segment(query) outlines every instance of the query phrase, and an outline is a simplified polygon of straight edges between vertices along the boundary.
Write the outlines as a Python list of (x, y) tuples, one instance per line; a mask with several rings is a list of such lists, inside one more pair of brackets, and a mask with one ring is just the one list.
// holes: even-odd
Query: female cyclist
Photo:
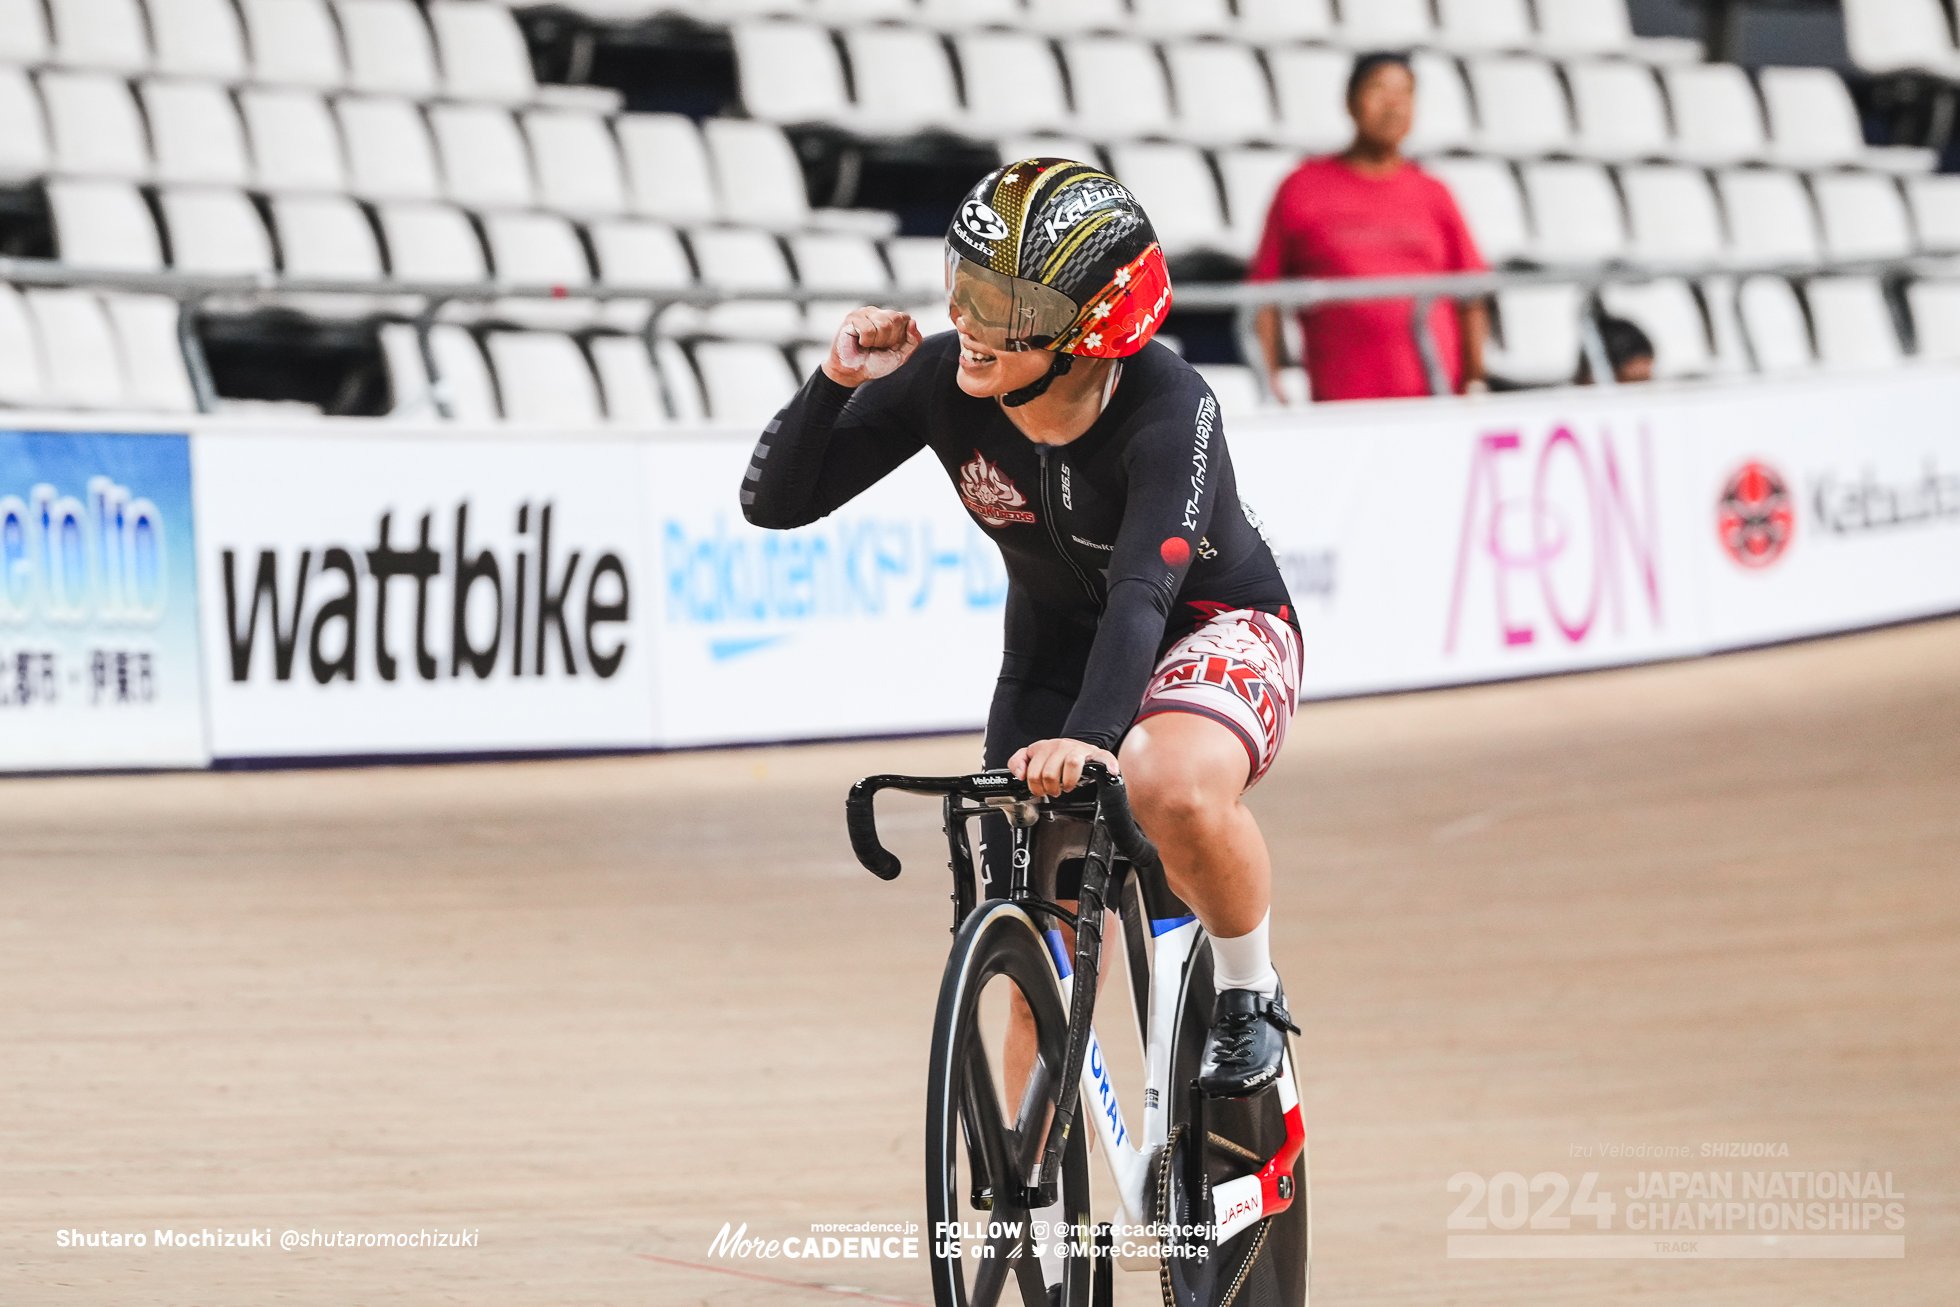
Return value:
[(1290, 1019), (1268, 949), (1271, 862), (1261, 834), (1240, 796), (1266, 772), (1283, 741), (1297, 698), (1302, 643), (1274, 555), (1239, 499), (1215, 398), (1197, 372), (1153, 337), (1171, 300), (1165, 259), (1142, 207), (1114, 178), (1078, 161), (1022, 159), (990, 174), (971, 190), (947, 233), (947, 272), (953, 332), (924, 339), (908, 314), (868, 307), (850, 313), (822, 366), (766, 428), (746, 474), (740, 501), (750, 523), (775, 530), (799, 527), (828, 514), (927, 447), (940, 460), (971, 515), (999, 544), (1009, 576), (1003, 662), (986, 731), (985, 766), (1007, 766), (1039, 796), (1071, 790), (1091, 758), (1123, 771), (1140, 822), (1159, 847), (1172, 888), (1196, 911), (1211, 939), (1219, 1001), (1201, 1067), (1201, 1088), (1213, 1097), (1249, 1096), (1277, 1078)]

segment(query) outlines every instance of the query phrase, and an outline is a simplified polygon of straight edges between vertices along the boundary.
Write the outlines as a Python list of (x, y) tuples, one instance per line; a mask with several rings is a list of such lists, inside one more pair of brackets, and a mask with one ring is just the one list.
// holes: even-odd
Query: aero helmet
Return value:
[(1160, 327), (1172, 295), (1165, 259), (1150, 222), (1136, 198), (1113, 177), (1087, 164), (1057, 158), (1028, 158), (988, 173), (967, 195), (947, 232), (947, 281), (950, 299), (969, 335), (994, 350), (1050, 350), (1062, 357), (1122, 358), (1141, 351)]

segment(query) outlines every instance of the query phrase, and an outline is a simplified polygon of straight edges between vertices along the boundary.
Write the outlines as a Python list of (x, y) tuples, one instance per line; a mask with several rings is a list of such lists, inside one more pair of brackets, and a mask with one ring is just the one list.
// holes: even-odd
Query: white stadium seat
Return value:
[[(1422, 51), (1411, 57), (1416, 81), (1416, 104), (1413, 125), (1404, 147), (1416, 155), (1469, 148), (1476, 138), (1475, 120), (1468, 90), (1461, 67), (1455, 59), (1432, 52)], [(1352, 134), (1352, 125), (1349, 121), (1347, 135), (1340, 144), (1345, 145)], [(1345, 103), (1341, 112), (1345, 119)]]
[[(379, 330), (379, 342), (391, 393), (391, 406), (387, 416), (398, 421), (417, 420), (434, 420), (437, 416), (418, 331), (408, 323), (384, 323)], [(478, 367), (483, 373), (483, 406), (494, 419), (494, 399), (479, 355)], [(436, 333), (461, 330), (453, 326), (439, 325), (431, 329), (430, 352), (438, 353)]]
[(1299, 165), (1302, 156), (1294, 151), (1256, 147), (1219, 151), (1215, 157), (1226, 202), (1229, 240), (1228, 253), (1247, 260), (1256, 252), (1277, 188)]
[(694, 284), (694, 274), (686, 249), (674, 229), (660, 223), (628, 218), (612, 218), (593, 221), (587, 228), (602, 280), (611, 285), (636, 289), (681, 289)]
[(275, 196), (268, 202), (279, 243), (282, 270), (287, 276), (305, 279), (379, 280), (385, 274), (374, 232), (360, 206), (345, 196)]
[(486, 101), (515, 105), (527, 103), (535, 98), (537, 89), (524, 37), (510, 11), (501, 5), (473, 0), (437, 0), (426, 8), (439, 51), (444, 92), (453, 99)]
[(1652, 68), (1634, 62), (1589, 60), (1570, 62), (1564, 67), (1578, 121), (1578, 152), (1588, 157), (1616, 161), (1667, 157), (1672, 145), (1666, 102)]
[(866, 237), (839, 233), (809, 233), (787, 237), (790, 255), (795, 265), (798, 283), (804, 290), (834, 292), (855, 296), (875, 296), (892, 288), (892, 277), (874, 243)]
[(1124, 186), (1132, 191), (1150, 217), (1166, 255), (1172, 257), (1200, 250), (1225, 251), (1233, 244), (1226, 230), (1215, 181), (1203, 154), (1193, 146), (1165, 143), (1132, 143), (1111, 146), (1113, 173)]
[(1882, 75), (1903, 72), (1919, 72), (1947, 78), (1960, 78), (1960, 50), (1956, 50), (1947, 14), (1939, 0), (1844, 0), (1843, 9), (1847, 43), (1853, 62), (1866, 72)]
[(1822, 252), (1812, 205), (1797, 175), (1780, 171), (1732, 170), (1718, 173), (1715, 180), (1723, 203), (1733, 256), (1747, 263), (1816, 263)]
[(1494, 267), (1529, 254), (1533, 246), (1523, 198), (1511, 167), (1501, 161), (1487, 158), (1451, 158), (1427, 161), (1423, 168), (1449, 187), (1484, 259)]
[(242, 187), (252, 180), (244, 134), (235, 105), (222, 86), (212, 82), (150, 81), (141, 85), (140, 93), (148, 118), (156, 178), (164, 182), (221, 184)]
[(1019, 0), (921, 0), (918, 21), (944, 31), (955, 32), (987, 27), (1011, 28), (1022, 22), (1023, 10)]
[(1936, 159), (1932, 151), (1900, 147), (1867, 147), (1857, 109), (1843, 80), (1829, 68), (1764, 68), (1758, 76), (1771, 136), (1772, 155), (1779, 163), (1805, 168), (1852, 164), (1880, 167), (1895, 171), (1930, 171)]
[(1895, 366), (1902, 361), (1903, 352), (1893, 317), (1877, 277), (1843, 276), (1812, 278), (1805, 287), (1819, 359), (1827, 368), (1858, 369)]
[(90, 409), (118, 409), (126, 406), (127, 394), (113, 331), (102, 303), (93, 292), (76, 289), (34, 289), (26, 292), (26, 301), (40, 341), (47, 399), (52, 405)]
[(704, 135), (716, 178), (722, 213), (728, 220), (781, 230), (804, 226), (811, 218), (803, 173), (792, 149), (780, 129), (767, 124), (730, 119), (711, 119), (705, 124)]
[(738, 23), (732, 31), (742, 103), (752, 117), (765, 122), (844, 121), (852, 115), (843, 70), (828, 30), (815, 24), (767, 21)]
[(927, 129), (951, 129), (959, 125), (964, 116), (948, 51), (938, 33), (918, 28), (872, 27), (845, 33), (845, 43), (849, 54), (856, 97), (855, 125), (868, 136), (899, 136)]
[(1702, 312), (1687, 282), (1666, 280), (1642, 285), (1606, 286), (1601, 293), (1603, 306), (1609, 314), (1631, 321), (1642, 329), (1654, 345), (1654, 377), (1663, 380), (1707, 376), (1717, 370)]
[(1131, 0), (1132, 27), (1153, 37), (1168, 38), (1222, 35), (1234, 31), (1234, 16), (1227, 0)]
[(1844, 260), (1909, 258), (1916, 250), (1905, 201), (1894, 178), (1882, 175), (1857, 173), (1851, 174), (1819, 174), (1812, 179), (1812, 189), (1821, 223), (1825, 251), (1830, 258)]
[(1761, 103), (1746, 71), (1734, 64), (1695, 65), (1662, 69), (1676, 131), (1673, 155), (1683, 161), (1719, 167), (1765, 159), (1768, 148)]
[(1752, 368), (1745, 332), (1740, 319), (1735, 280), (1725, 274), (1704, 278), (1700, 284), (1704, 306), (1707, 311), (1713, 350), (1715, 372), (1719, 375), (1742, 375)]
[(1359, 50), (1394, 49), (1434, 43), (1435, 30), (1428, 0), (1351, 0), (1341, 7), (1340, 41), (1351, 48)]
[(0, 406), (29, 407), (43, 402), (45, 385), (38, 341), (26, 303), (20, 292), (11, 285), (0, 283)]
[(1619, 179), (1629, 218), (1632, 255), (1642, 261), (1668, 263), (1719, 261), (1726, 252), (1719, 205), (1706, 172), (1677, 165), (1639, 165), (1620, 169)]
[(1258, 374), (1251, 367), (1241, 364), (1198, 364), (1195, 368), (1212, 392), (1224, 417), (1229, 420), (1256, 414), (1264, 404), (1263, 390)]
[[(46, 11), (39, 0), (0, 0), (0, 66), (32, 65), (44, 62), (50, 57), (53, 46), (48, 29)], [(14, 310), (24, 315), (25, 310), (16, 303)]]
[(436, 199), (441, 192), (436, 155), (424, 120), (417, 106), (407, 100), (349, 96), (336, 102), (335, 107), (350, 166), (350, 192), (366, 199)]
[(633, 213), (684, 224), (717, 220), (721, 213), (707, 151), (698, 128), (685, 115), (633, 113), (619, 116), (615, 129), (627, 180), (629, 207)]
[(1627, 246), (1625, 221), (1618, 193), (1606, 171), (1600, 165), (1576, 162), (1542, 162), (1523, 164), (1520, 172), (1535, 231), (1534, 249), (1538, 257), (1549, 263), (1583, 263), (1605, 261), (1625, 254)]
[(1123, 0), (1024, 0), (1026, 12), (1023, 22), (1029, 29), (1055, 33), (1110, 32), (1128, 30), (1129, 16)]
[(771, 418), (801, 385), (779, 347), (755, 342), (703, 341), (694, 347), (694, 361), (700, 377), (710, 417), (718, 424), (757, 427)]
[(430, 32), (421, 10), (410, 0), (336, 0), (347, 60), (350, 88), (371, 94), (430, 98), (441, 89)]
[(187, 413), (196, 411), (196, 403), (178, 331), (180, 307), (176, 301), (164, 296), (116, 293), (101, 296), (119, 352), (125, 384), (125, 401), (130, 407), (147, 411)]
[(240, 92), (238, 103), (243, 113), (250, 142), (257, 186), (268, 191), (337, 192), (346, 189), (347, 179), (338, 127), (330, 110), (317, 92), (304, 89), (248, 88)]
[(111, 73), (47, 71), (38, 79), (52, 134), (54, 169), (63, 174), (141, 179), (150, 172), (145, 130), (129, 83)]
[(1070, 38), (1060, 44), (1068, 71), (1076, 110), (1075, 127), (1094, 140), (1112, 140), (1169, 133), (1173, 119), (1163, 69), (1153, 46), (1133, 38), (1109, 35)]
[(237, 11), (230, 0), (146, 0), (155, 51), (154, 69), (166, 75), (240, 81), (247, 75), (245, 44)]
[(1201, 144), (1224, 145), (1275, 138), (1275, 120), (1264, 71), (1251, 47), (1216, 41), (1173, 44), (1165, 48), (1178, 114), (1178, 136)]
[(1439, 44), (1448, 49), (1466, 53), (1530, 50), (1537, 41), (1527, 0), (1436, 0)]
[(172, 267), (179, 271), (209, 274), (269, 273), (276, 268), (270, 237), (256, 208), (244, 193), (235, 189), (203, 187), (161, 187), (158, 200), (169, 241)]
[(0, 181), (30, 178), (47, 171), (52, 159), (43, 104), (23, 70), (0, 65)]
[(1003, 163), (1029, 158), (1057, 158), (1086, 163), (1099, 169), (1106, 167), (1097, 148), (1085, 141), (1048, 135), (1009, 137), (997, 143), (998, 156)]
[(1345, 147), (1353, 138), (1353, 125), (1346, 108), (1345, 87), (1353, 57), (1341, 51), (1309, 46), (1287, 46), (1267, 52), (1279, 109), (1279, 138), (1287, 144), (1309, 151), (1334, 151)]
[(1737, 293), (1737, 308), (1757, 372), (1774, 375), (1805, 371), (1813, 367), (1815, 359), (1803, 309), (1791, 284), (1779, 277), (1759, 276), (1745, 280)]
[(1960, 176), (1945, 174), (1939, 176), (1911, 178), (1904, 185), (1911, 210), (1919, 250), (1928, 253), (1946, 254), (1960, 252)]
[(653, 355), (667, 405), (677, 423), (695, 424), (708, 420), (705, 400), (697, 371), (682, 346), (674, 340), (662, 338), (654, 341)]
[(1519, 384), (1552, 385), (1569, 382), (1576, 372), (1580, 354), (1579, 315), (1584, 298), (1578, 288), (1567, 286), (1542, 286), (1501, 291), (1495, 296), (1498, 336), (1487, 351), (1487, 368), (1493, 375)]
[(1487, 152), (1512, 156), (1529, 156), (1571, 149), (1572, 135), (1565, 95), (1552, 64), (1531, 56), (1489, 56), (1468, 59), (1465, 65), (1480, 119), (1479, 147)]
[(1337, 30), (1332, 0), (1237, 0), (1238, 32), (1243, 39), (1271, 43), (1330, 39)]
[(588, 285), (593, 277), (582, 242), (568, 220), (557, 215), (538, 213), (499, 213), (483, 215), (480, 220), (495, 276), (500, 281), (557, 288), (573, 288)]
[(144, 16), (136, 0), (48, 0), (55, 46), (55, 61), (65, 67), (131, 73), (145, 72), (152, 63)]
[(488, 277), (488, 267), (481, 241), (466, 215), (447, 205), (409, 202), (376, 204), (375, 213), (385, 242), (391, 277), (401, 281), (439, 284), (480, 282)]
[(936, 237), (901, 237), (892, 238), (885, 242), (884, 249), (897, 288), (909, 291), (943, 291), (945, 286), (945, 243)]
[[(720, 289), (756, 292), (786, 292), (795, 288), (793, 273), (778, 241), (766, 232), (747, 229), (709, 229), (692, 232), (691, 243), (702, 282)], [(669, 311), (682, 326), (684, 332), (779, 342), (797, 338), (803, 332), (803, 318), (798, 306), (789, 300), (735, 300), (710, 307), (705, 313), (689, 309), (685, 312)]]
[(59, 179), (48, 182), (46, 188), (61, 261), (79, 266), (112, 271), (160, 271), (163, 266), (162, 246), (152, 213), (133, 182), (91, 179)]
[(654, 368), (644, 340), (631, 336), (595, 336), (588, 344), (590, 359), (599, 381), (608, 421), (613, 424), (641, 427), (664, 427), (671, 423), (661, 392), (660, 380)]
[(840, 25), (861, 22), (891, 21), (902, 22), (915, 16), (916, 11), (913, 0), (806, 0), (814, 16), (823, 23)]
[(1634, 36), (1626, 0), (1535, 0), (1542, 49), (1560, 56), (1605, 54), (1630, 56), (1658, 63), (1685, 63), (1699, 61), (1703, 56), (1700, 41), (1671, 38), (1641, 38)]
[(538, 109), (525, 112), (522, 118), (538, 180), (542, 204), (553, 211), (579, 216), (610, 216), (624, 213), (627, 207), (626, 189), (617, 145), (603, 118), (587, 111), (560, 109)]
[(1960, 282), (1939, 280), (1915, 282), (1906, 289), (1906, 296), (1913, 318), (1918, 356), (1931, 362), (1960, 363)]
[(970, 130), (984, 134), (1006, 134), (1041, 129), (1052, 130), (1065, 129), (1072, 119), (1060, 68), (1052, 47), (1043, 39), (1021, 32), (980, 32), (954, 38), (963, 75)]
[(792, 346), (790, 350), (794, 373), (801, 379), (806, 379), (816, 371), (827, 357), (830, 347), (828, 343), (811, 342)]
[[(469, 330), (454, 324), (436, 324), (429, 329), (430, 351), (454, 420), (465, 423), (487, 425), (498, 421), (499, 413), (492, 376), (481, 348)], [(428, 384), (426, 372), (421, 375), (425, 391)]]
[(335, 90), (346, 85), (346, 69), (339, 32), (324, 0), (239, 0), (248, 30), (254, 78), (262, 84), (304, 87), (317, 90)]
[(429, 127), (435, 139), (442, 168), (446, 198), (469, 209), (526, 208), (536, 201), (529, 155), (512, 113), (505, 107), (483, 104), (435, 104), (427, 109)]
[(582, 426), (595, 425), (603, 415), (597, 382), (577, 342), (562, 333), (542, 331), (492, 331), (484, 341), (496, 377), (504, 419), (511, 422)]

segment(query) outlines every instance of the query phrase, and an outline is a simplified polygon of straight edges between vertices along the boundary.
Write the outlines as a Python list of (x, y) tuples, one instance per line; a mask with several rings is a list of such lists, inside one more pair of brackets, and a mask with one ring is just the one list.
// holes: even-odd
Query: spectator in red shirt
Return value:
[[(1344, 154), (1307, 160), (1280, 185), (1247, 280), (1425, 275), (1487, 269), (1448, 188), (1400, 155), (1413, 122), (1416, 84), (1408, 59), (1398, 53), (1360, 55), (1349, 82), (1347, 104), (1357, 130), (1354, 141)], [(1328, 305), (1301, 313), (1305, 360), (1316, 401), (1428, 395), (1432, 391), (1411, 330), (1412, 300)], [(1430, 322), (1434, 340), (1453, 390), (1482, 389), (1488, 314), (1483, 300), (1462, 303), (1437, 302)], [(1257, 326), (1276, 397), (1285, 402), (1276, 380), (1282, 357), (1279, 309), (1268, 305), (1259, 312)]]

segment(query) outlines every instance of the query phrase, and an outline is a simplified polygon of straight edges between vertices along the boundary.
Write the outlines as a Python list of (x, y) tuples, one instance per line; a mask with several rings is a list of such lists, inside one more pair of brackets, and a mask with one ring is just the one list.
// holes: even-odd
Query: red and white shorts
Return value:
[(1218, 613), (1173, 646), (1160, 661), (1142, 701), (1136, 721), (1167, 712), (1187, 712), (1210, 718), (1229, 728), (1245, 746), (1251, 763), (1246, 788), (1257, 783), (1270, 767), (1284, 741), (1297, 704), (1304, 654), (1299, 634), (1282, 618), (1254, 610), (1240, 609)]

